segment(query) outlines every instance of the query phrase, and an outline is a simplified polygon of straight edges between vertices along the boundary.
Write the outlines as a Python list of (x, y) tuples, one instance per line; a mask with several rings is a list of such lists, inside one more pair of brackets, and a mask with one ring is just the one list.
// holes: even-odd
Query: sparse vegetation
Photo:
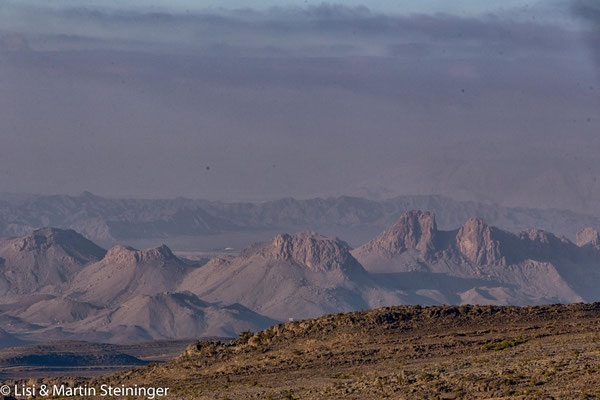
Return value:
[(162, 385), (172, 387), (172, 399), (274, 399), (475, 399), (482, 398), (559, 399), (595, 399), (600, 395), (598, 338), (600, 334), (600, 303), (530, 307), (469, 306), (414, 307), (405, 306), (342, 314), (332, 314), (313, 320), (296, 321), (275, 326), (258, 333), (244, 332), (236, 341), (203, 343), (190, 346), (184, 354), (164, 364), (153, 365), (99, 380), (88, 384), (107, 382), (114, 384)]
[(501, 351), (502, 350), (514, 347), (520, 344), (525, 343), (528, 341), (522, 337), (518, 337), (518, 338), (508, 340), (504, 340), (500, 342), (487, 344), (482, 348), (485, 350)]

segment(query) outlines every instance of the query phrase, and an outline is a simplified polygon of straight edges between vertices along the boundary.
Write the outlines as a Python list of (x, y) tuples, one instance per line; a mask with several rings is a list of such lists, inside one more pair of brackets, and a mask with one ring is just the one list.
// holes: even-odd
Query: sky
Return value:
[(103, 196), (188, 197), (230, 201), (344, 195), (384, 198), (405, 194), (443, 194), (457, 198), (526, 206), (566, 208), (600, 215), (599, 157), (600, 145), (600, 6), (595, 0), (493, 1), (347, 1), (343, 2), (285, 1), (66, 1), (0, 0), (0, 192), (79, 194), (86, 190)]
[[(265, 10), (275, 7), (302, 7), (320, 5), (321, 1), (308, 0), (304, 1), (292, 0), (221, 0), (205, 1), (183, 0), (130, 0), (126, 1), (110, 0), (99, 1), (65, 0), (55, 0), (51, 2), (37, 0), (21, 0), (17, 3), (37, 7), (50, 7), (60, 9), (65, 9), (82, 6), (107, 9), (126, 10), (161, 10), (167, 12), (204, 11), (210, 9), (238, 9), (249, 8), (257, 10)], [(377, 12), (402, 14), (409, 13), (437, 13), (441, 12), (474, 15), (505, 10), (531, 7), (537, 1), (511, 0), (488, 0), (484, 2), (477, 0), (455, 0), (451, 2), (446, 0), (373, 0), (366, 2), (362, 0), (347, 0), (339, 3), (349, 7), (366, 6), (370, 9)]]

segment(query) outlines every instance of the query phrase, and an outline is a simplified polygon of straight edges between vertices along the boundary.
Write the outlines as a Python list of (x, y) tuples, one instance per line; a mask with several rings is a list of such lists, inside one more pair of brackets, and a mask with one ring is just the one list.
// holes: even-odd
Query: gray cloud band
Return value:
[[(202, 13), (186, 14), (116, 12), (77, 8), (58, 10), (44, 10), (13, 5), (0, 18), (5, 33), (26, 35), (29, 41), (39, 47), (69, 47), (102, 46), (124, 48), (130, 50), (149, 48), (162, 49), (173, 49), (173, 45), (227, 55), (276, 55), (281, 54), (304, 55), (396, 55), (403, 50), (419, 50), (420, 54), (426, 54), (430, 47), (447, 46), (459, 47), (467, 51), (504, 48), (508, 51), (558, 51), (568, 48), (574, 37), (573, 33), (558, 25), (513, 20), (491, 16), (476, 18), (442, 14), (430, 15), (389, 15), (373, 12), (365, 7), (350, 7), (332, 4), (303, 8), (273, 8), (264, 12), (249, 10), (220, 10)], [(578, 11), (592, 6), (578, 5)]]
[(596, 0), (577, 0), (572, 3), (571, 9), (574, 15), (583, 21), (588, 25), (589, 30), (586, 31), (584, 35), (586, 41), (592, 53), (594, 59), (596, 71), (600, 78), (600, 3)]

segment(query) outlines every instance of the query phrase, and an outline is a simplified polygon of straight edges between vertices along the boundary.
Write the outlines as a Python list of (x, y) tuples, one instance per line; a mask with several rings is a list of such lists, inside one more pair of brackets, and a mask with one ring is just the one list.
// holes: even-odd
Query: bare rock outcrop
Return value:
[(273, 240), (255, 245), (243, 251), (239, 256), (213, 259), (205, 265), (191, 272), (184, 280), (178, 290), (193, 292), (205, 301), (218, 301), (226, 303), (238, 303), (269, 317), (282, 320), (290, 318), (302, 318), (340, 310), (358, 309), (384, 303), (400, 303), (404, 301), (396, 290), (389, 290), (378, 285), (351, 254), (349, 245), (339, 239), (325, 237), (313, 232), (305, 232), (293, 235), (278, 235)]
[(118, 245), (111, 248), (107, 253), (103, 260), (106, 263), (122, 264), (137, 263), (142, 263), (150, 261), (159, 261), (163, 262), (175, 259), (176, 258), (170, 249), (165, 244), (155, 248), (143, 250), (138, 250), (128, 246)]
[(33, 252), (38, 254), (51, 251), (58, 247), (67, 255), (71, 257), (75, 260), (83, 264), (101, 259), (105, 255), (106, 251), (81, 235), (73, 230), (69, 229), (66, 230), (54, 228), (42, 228), (36, 230), (29, 234), (18, 238), (1, 239), (0, 244), (8, 250), (15, 252)]
[(292, 261), (305, 266), (312, 270), (319, 271), (324, 271), (336, 269), (345, 269), (356, 263), (351, 254), (348, 244), (336, 238), (329, 238), (318, 234), (314, 232), (304, 232), (293, 235), (282, 234), (275, 237), (271, 243), (271, 246), (266, 246), (263, 254), (278, 260)]
[(400, 254), (408, 250), (415, 250), (421, 252), (425, 255), (428, 255), (435, 250), (437, 234), (438, 232), (434, 213), (427, 211), (411, 211), (402, 215), (396, 223), (365, 245), (358, 249), (358, 253), (376, 253), (385, 257), (391, 258)]
[(577, 242), (577, 246), (581, 247), (589, 245), (600, 249), (600, 234), (595, 228), (587, 227), (578, 232), (576, 236)]
[[(423, 295), (436, 295), (435, 290), (445, 293), (458, 291), (465, 294), (470, 299), (460, 301), (489, 301), (500, 304), (514, 302), (520, 304), (563, 301), (570, 302), (597, 299), (597, 284), (600, 280), (600, 248), (592, 246), (598, 235), (593, 229), (580, 233), (580, 248), (563, 236), (536, 229), (529, 229), (516, 234), (489, 225), (480, 217), (472, 217), (456, 231), (423, 230), (423, 212), (413, 212), (403, 215), (397, 223), (370, 242), (351, 252), (368, 272), (388, 274), (385, 279), (397, 278), (398, 286), (411, 288), (415, 285), (431, 286), (430, 291), (420, 290)], [(446, 279), (435, 286), (426, 280), (435, 277), (454, 277), (458, 280)], [(477, 286), (479, 295), (470, 298), (473, 283)]]
[(456, 236), (456, 245), (460, 253), (468, 260), (473, 263), (478, 265), (493, 264), (506, 264), (506, 258), (502, 255), (501, 244), (497, 237), (497, 230), (489, 226), (479, 217), (473, 217), (466, 222), (459, 230)]

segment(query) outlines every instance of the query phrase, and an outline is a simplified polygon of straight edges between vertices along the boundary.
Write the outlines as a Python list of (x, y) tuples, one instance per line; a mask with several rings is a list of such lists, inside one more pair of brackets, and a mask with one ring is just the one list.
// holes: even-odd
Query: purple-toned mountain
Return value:
[[(193, 294), (188, 292), (177, 293), (159, 293), (152, 295), (142, 295), (134, 297), (93, 317), (67, 326), (75, 332), (80, 332), (79, 337), (85, 337), (86, 332), (94, 332), (101, 341), (104, 335), (109, 340), (115, 342), (124, 340), (129, 341), (138, 341), (142, 339), (154, 339), (191, 338), (205, 336), (236, 337), (238, 333), (249, 329), (253, 331), (260, 330), (277, 323), (278, 321), (265, 317), (238, 304), (227, 305), (203, 301)], [(136, 327), (135, 331), (131, 331), (130, 327)]]
[(25, 236), (17, 238), (0, 238), (0, 303), (18, 300), (25, 296), (42, 292), (54, 293), (56, 288), (71, 281), (78, 272), (86, 265), (100, 260), (105, 254), (105, 250), (96, 245), (73, 230), (64, 230), (52, 228), (43, 228), (35, 231)]
[(403, 293), (382, 287), (363, 268), (350, 253), (350, 247), (344, 242), (336, 238), (328, 238), (312, 232), (305, 232), (292, 235), (279, 235), (271, 241), (257, 244), (245, 250), (238, 256), (218, 257), (189, 274), (181, 285), (180, 290), (188, 290), (209, 301), (221, 301), (227, 303), (239, 303), (260, 313), (276, 319), (303, 318), (334, 312), (373, 307), (386, 304), (403, 304), (407, 301)]
[(425, 211), (411, 211), (401, 215), (397, 222), (369, 242), (353, 251), (345, 241), (311, 232), (277, 235), (271, 240), (250, 246), (238, 255), (220, 256), (199, 267), (179, 260), (166, 245), (142, 251), (120, 245), (105, 251), (73, 231), (42, 229), (24, 237), (0, 240), (0, 285), (5, 301), (0, 301), (0, 324), (22, 340), (83, 339), (115, 342), (200, 335), (228, 335), (247, 328), (258, 329), (274, 321), (318, 316), (323, 314), (401, 304), (533, 304), (600, 300), (600, 251), (598, 232), (589, 227), (579, 232), (577, 245), (564, 237), (541, 230), (529, 230), (513, 233), (488, 225), (482, 218), (472, 217), (456, 230), (438, 230), (435, 214)]
[(78, 273), (69, 287), (68, 294), (72, 298), (99, 306), (110, 306), (124, 302), (136, 296), (145, 295), (153, 295), (157, 293), (172, 291), (180, 284), (184, 277), (195, 269), (175, 256), (167, 246), (163, 245), (159, 247), (142, 251), (129, 247), (118, 245), (109, 250), (104, 258), (96, 263), (91, 264)]
[[(528, 230), (515, 234), (487, 225), (481, 218), (473, 217), (457, 230), (451, 231), (438, 230), (433, 212), (411, 211), (402, 216), (398, 222), (369, 242), (351, 252), (369, 272), (394, 274), (413, 272), (433, 273), (464, 279), (480, 279), (479, 285), (461, 295), (461, 301), (499, 302), (516, 303), (526, 302), (557, 301), (565, 302), (598, 299), (599, 296), (593, 288), (600, 280), (600, 250), (594, 247), (594, 231), (588, 228), (579, 234), (580, 247), (564, 237), (539, 230)], [(496, 292), (485, 299), (480, 295), (484, 293)], [(510, 297), (519, 294), (515, 299)]]
[[(46, 229), (24, 237), (7, 241), (6, 246), (12, 246), (21, 251), (55, 257), (33, 258), (41, 263), (32, 265), (38, 266), (41, 275), (56, 262), (64, 268), (72, 268), (72, 272), (54, 285), (43, 286), (44, 292), (27, 297), (19, 296), (18, 292), (31, 291), (33, 285), (27, 277), (15, 282), (15, 296), (4, 304), (0, 303), (0, 322), (10, 327), (12, 333), (31, 341), (64, 340), (87, 340), (116, 343), (169, 338), (185, 338), (205, 336), (233, 336), (246, 329), (261, 330), (277, 321), (258, 314), (238, 304), (209, 303), (200, 299), (192, 293), (181, 293), (176, 290), (186, 276), (197, 268), (177, 258), (167, 246), (144, 250), (118, 245), (106, 252), (100, 249), (94, 257), (84, 258), (83, 248), (91, 243), (72, 231), (65, 231)], [(0, 330), (0, 339), (16, 344), (18, 339)], [(59, 250), (70, 253), (70, 257), (64, 256)]]
[(421, 252), (424, 256), (429, 256), (432, 251), (435, 251), (438, 231), (434, 214), (430, 212), (414, 211), (403, 214), (397, 222), (374, 239), (362, 246), (355, 254), (360, 255), (364, 254), (367, 255), (374, 254), (391, 258), (404, 252), (410, 250), (415, 250)]
[(278, 235), (270, 242), (259, 244), (248, 249), (242, 252), (242, 256), (251, 256), (258, 253), (267, 259), (271, 259), (303, 265), (313, 271), (320, 271), (324, 272), (337, 270), (350, 273), (356, 272), (361, 273), (363, 272), (362, 268), (350, 254), (350, 246), (337, 238), (329, 238), (314, 232), (303, 232), (294, 235), (284, 234)]

